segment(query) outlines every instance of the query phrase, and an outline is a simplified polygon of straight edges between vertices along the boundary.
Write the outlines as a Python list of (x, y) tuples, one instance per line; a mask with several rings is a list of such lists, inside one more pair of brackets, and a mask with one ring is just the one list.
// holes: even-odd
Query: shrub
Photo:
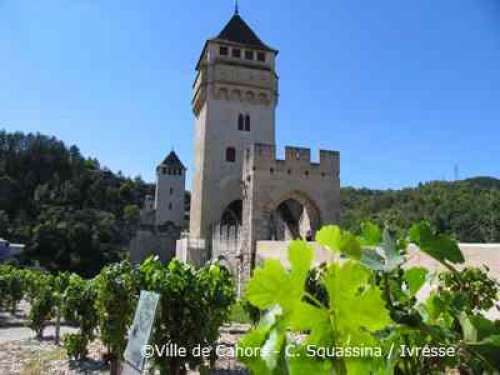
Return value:
[(97, 325), (98, 318), (95, 306), (96, 293), (94, 289), (92, 280), (86, 280), (75, 274), (71, 274), (68, 285), (64, 293), (64, 301), (63, 314), (66, 320), (77, 324), (80, 330), (79, 334), (72, 335), (72, 338), (67, 338), (67, 347), (65, 342), (65, 346), (68, 351), (68, 356), (78, 359), (85, 358), (87, 354), (87, 346), (94, 338), (94, 331)]
[(68, 357), (72, 358), (76, 360), (81, 360), (85, 358), (88, 352), (87, 350), (88, 340), (86, 337), (80, 334), (68, 334), (63, 336), (63, 344), (66, 351)]
[(24, 296), (24, 274), (23, 270), (15, 268), (14, 266), (8, 265), (0, 265), (0, 290), (1, 294), (0, 301), (0, 306), (9, 310), (12, 314), (16, 313), (17, 306)]
[(122, 358), (122, 355), (126, 346), (126, 340), (127, 330), (131, 323), (135, 308), (138, 292), (131, 265), (125, 261), (108, 266), (102, 269), (100, 273), (96, 276), (94, 284), (96, 291), (96, 307), (99, 319), (100, 336), (102, 341), (107, 347), (112, 364), (112, 374), (116, 373), (117, 369), (117, 361)]
[[(149, 258), (141, 266), (141, 277), (145, 289), (157, 292), (161, 295), (159, 315), (155, 327), (153, 343), (160, 345), (176, 344), (187, 349), (187, 356), (183, 358), (174, 357), (168, 358), (154, 358), (154, 365), (164, 374), (181, 374), (186, 372), (186, 363), (192, 368), (201, 365), (203, 359), (192, 355), (193, 348), (199, 345), (203, 347), (209, 347), (213, 345), (218, 337), (218, 331), (223, 322), (228, 319), (231, 305), (235, 302), (233, 280), (228, 271), (219, 265), (210, 265), (197, 270), (190, 266), (175, 260), (171, 261), (168, 266), (162, 265), (157, 258)], [(212, 363), (215, 357), (211, 354)]]
[(51, 319), (54, 312), (54, 302), (53, 277), (48, 274), (35, 274), (30, 276), (32, 281), (36, 278), (36, 281), (33, 286), (31, 301), (31, 306), (28, 318), (30, 321), (30, 328), (34, 330), (38, 339), (43, 338), (43, 332), (46, 322)]

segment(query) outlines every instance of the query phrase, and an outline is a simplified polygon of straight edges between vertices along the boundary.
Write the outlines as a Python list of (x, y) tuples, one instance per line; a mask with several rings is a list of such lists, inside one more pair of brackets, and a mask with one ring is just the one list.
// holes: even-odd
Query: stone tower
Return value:
[(156, 169), (156, 174), (157, 178), (155, 200), (155, 221), (157, 226), (162, 226), (169, 222), (174, 224), (179, 227), (184, 226), (184, 210), (185, 180), (185, 175), (186, 169), (174, 151), (172, 151)]
[(190, 236), (194, 238), (209, 238), (210, 226), (221, 221), (226, 208), (232, 205), (241, 207), (242, 191), (242, 172), (244, 149), (256, 143), (275, 144), (275, 112), (278, 96), (278, 80), (275, 68), (275, 59), (278, 51), (264, 44), (236, 11), (222, 31), (215, 37), (207, 40), (202, 51), (196, 67), (196, 77), (193, 87), (192, 107), (195, 116), (194, 143), (195, 152), (190, 221)]

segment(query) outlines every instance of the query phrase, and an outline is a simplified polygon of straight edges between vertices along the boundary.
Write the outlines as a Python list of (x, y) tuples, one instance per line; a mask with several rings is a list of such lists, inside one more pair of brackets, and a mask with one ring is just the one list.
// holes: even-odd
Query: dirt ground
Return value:
[[(0, 375), (7, 375), (96, 375), (109, 374), (109, 367), (103, 360), (106, 350), (99, 340), (94, 341), (89, 347), (88, 359), (84, 361), (74, 361), (67, 358), (63, 347), (54, 343), (54, 326), (50, 323), (45, 330), (43, 340), (36, 340), (33, 332), (27, 325), (27, 315), (29, 306), (24, 302), (19, 305), (15, 315), (0, 311)], [(221, 327), (221, 334), (217, 346), (225, 348), (224, 352), (229, 354), (216, 361), (216, 368), (212, 373), (216, 375), (242, 375), (247, 374), (246, 370), (230, 355), (237, 341), (248, 329), (248, 325), (236, 324)], [(77, 328), (66, 326), (61, 326), (61, 336), (67, 333), (77, 332)], [(198, 371), (189, 371), (190, 375), (198, 374)]]

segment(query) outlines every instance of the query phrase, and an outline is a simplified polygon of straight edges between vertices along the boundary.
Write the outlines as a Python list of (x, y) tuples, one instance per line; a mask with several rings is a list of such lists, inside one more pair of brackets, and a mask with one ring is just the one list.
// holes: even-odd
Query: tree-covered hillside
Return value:
[(0, 237), (27, 244), (27, 259), (40, 261), (41, 265), (50, 269), (65, 269), (89, 276), (95, 274), (105, 263), (118, 260), (123, 254), (134, 228), (138, 215), (138, 209), (151, 188), (139, 178), (131, 179), (102, 168), (97, 160), (83, 157), (76, 146), (68, 147), (55, 138), (37, 134), (9, 133), (0, 130)]
[(378, 190), (347, 188), (343, 188), (341, 193), (342, 201), (342, 225), (352, 230), (357, 230), (361, 221), (371, 220), (381, 224), (390, 223), (400, 228), (408, 228), (411, 224), (423, 219), (428, 220), (440, 230), (453, 235), (461, 242), (500, 242), (500, 180), (488, 177), (478, 177), (461, 181), (451, 182), (438, 181), (421, 184), (415, 188), (409, 188), (398, 190)]
[[(0, 130), (0, 237), (16, 242), (27, 243), (27, 261), (39, 260), (40, 264), (50, 270), (63, 269), (90, 276), (98, 272), (103, 265), (124, 256), (126, 247), (135, 230), (139, 210), (145, 195), (153, 193), (153, 187), (139, 178), (131, 179), (101, 167), (98, 161), (82, 156), (76, 146), (69, 147), (55, 138), (37, 134), (9, 133)], [(379, 190), (342, 188), (342, 225), (355, 232), (362, 221), (370, 220), (383, 224), (388, 222), (401, 228), (406, 228), (421, 219), (427, 219), (439, 229), (455, 235), (459, 241), (476, 242), (500, 242), (500, 180), (486, 177), (481, 177), (457, 182), (433, 182), (402, 190)], [(189, 194), (186, 194), (186, 218), (189, 212)]]

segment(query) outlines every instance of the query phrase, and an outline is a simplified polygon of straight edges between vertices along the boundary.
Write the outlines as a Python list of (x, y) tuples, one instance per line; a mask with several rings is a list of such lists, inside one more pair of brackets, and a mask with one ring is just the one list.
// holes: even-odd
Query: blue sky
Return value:
[[(280, 147), (286, 144), (340, 150), (342, 184), (378, 188), (410, 186), (422, 181), (454, 178), (454, 165), (458, 164), (460, 177), (479, 175), (500, 176), (500, 0), (444, 0), (392, 1), (384, 0), (288, 1), (240, 0), (241, 15), (266, 43), (279, 49), (280, 101), (277, 111), (277, 139)], [(132, 176), (140, 174), (147, 180), (153, 180), (155, 166), (173, 146), (192, 172), (192, 115), (190, 104), (194, 67), (205, 39), (217, 34), (232, 15), (232, 0), (137, 1), (121, 0), (0, 0), (0, 127), (12, 131), (36, 131), (56, 136), (69, 144), (77, 144), (85, 155), (96, 157), (106, 166)]]

